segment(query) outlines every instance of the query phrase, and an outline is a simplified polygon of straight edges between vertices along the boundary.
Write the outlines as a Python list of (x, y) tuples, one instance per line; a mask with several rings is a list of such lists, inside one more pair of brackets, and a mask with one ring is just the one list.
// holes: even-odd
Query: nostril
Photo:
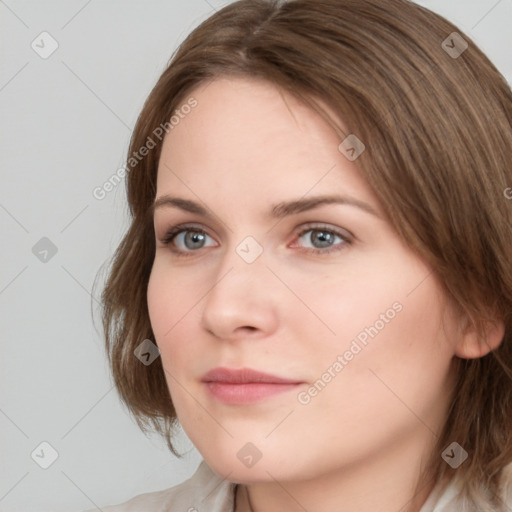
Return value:
[(250, 331), (254, 331), (258, 329), (257, 328), (252, 326), (243, 326), (239, 328), (243, 329), (248, 330)]

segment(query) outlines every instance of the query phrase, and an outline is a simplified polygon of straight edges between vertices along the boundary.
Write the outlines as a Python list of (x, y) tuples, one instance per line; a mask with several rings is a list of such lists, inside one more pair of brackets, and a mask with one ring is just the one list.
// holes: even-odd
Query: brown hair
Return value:
[[(408, 246), (428, 262), (445, 287), (447, 295), (477, 329), (484, 344), (487, 320), (499, 319), (505, 323), (505, 335), (498, 348), (477, 359), (456, 359), (457, 381), (447, 419), (423, 476), (447, 484), (455, 475), (463, 480), (464, 510), (499, 509), (504, 468), (512, 462), (512, 264), (512, 210), (504, 192), (512, 183), (512, 93), (505, 79), (472, 40), (445, 19), (407, 0), (294, 0), (290, 1), (242, 0), (226, 6), (197, 27), (179, 47), (145, 103), (132, 135), (128, 159), (146, 145), (157, 127), (165, 125), (195, 87), (220, 76), (260, 77), (291, 93), (323, 115), (340, 136), (340, 141), (353, 132), (367, 147), (355, 163), (384, 206), (392, 224)], [(147, 367), (134, 356), (134, 349), (146, 338), (154, 339), (148, 315), (146, 292), (156, 247), (151, 209), (155, 197), (157, 168), (162, 144), (159, 140), (144, 158), (133, 160), (126, 180), (131, 224), (115, 255), (103, 295), (103, 321), (110, 364), (119, 394), (143, 430), (151, 426), (164, 437), (174, 453), (172, 440), (176, 419), (160, 358)], [(440, 453), (455, 440), (469, 453), (469, 458), (455, 472), (443, 460)], [(345, 133), (314, 100), (320, 98), (330, 106), (349, 131)], [(452, 49), (464, 50), (460, 37), (469, 45), (459, 56)]]

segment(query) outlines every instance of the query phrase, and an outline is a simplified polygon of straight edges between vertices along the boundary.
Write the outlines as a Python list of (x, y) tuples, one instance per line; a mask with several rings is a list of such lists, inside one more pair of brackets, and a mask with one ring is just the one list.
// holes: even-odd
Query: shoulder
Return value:
[[(484, 510), (486, 507), (485, 502), (480, 505), (468, 502), (461, 497), (461, 487), (458, 481), (455, 479), (444, 488), (439, 485), (437, 485), (419, 512), (472, 512), (475, 510)], [(501, 500), (506, 510), (512, 510), (512, 464), (510, 464), (503, 469)], [(482, 497), (487, 494), (485, 489), (482, 489)]]
[[(211, 512), (232, 512), (234, 505), (234, 497), (236, 484), (226, 481), (212, 471), (203, 460), (192, 477), (178, 485), (165, 490), (138, 495), (126, 502), (118, 505), (102, 507), (103, 512), (172, 512), (176, 511), (183, 512), (197, 512), (202, 509)], [(85, 512), (94, 512), (98, 509), (92, 509)]]

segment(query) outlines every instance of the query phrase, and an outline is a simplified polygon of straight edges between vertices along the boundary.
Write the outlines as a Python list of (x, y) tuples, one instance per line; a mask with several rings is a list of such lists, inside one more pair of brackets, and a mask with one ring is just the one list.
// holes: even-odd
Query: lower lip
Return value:
[(237, 384), (218, 382), (205, 382), (206, 386), (211, 395), (217, 399), (228, 404), (237, 404), (239, 405), (253, 403), (272, 396), (295, 389), (299, 386), (299, 383), (284, 384), (272, 383), (255, 383)]

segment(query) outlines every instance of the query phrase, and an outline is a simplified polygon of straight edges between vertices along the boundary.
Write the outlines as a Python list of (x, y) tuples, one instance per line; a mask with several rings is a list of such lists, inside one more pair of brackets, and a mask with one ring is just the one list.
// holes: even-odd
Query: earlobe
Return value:
[(479, 339), (478, 332), (473, 321), (466, 317), (460, 337), (455, 350), (457, 356), (464, 359), (474, 359), (482, 357), (494, 350), (498, 348), (502, 341), (505, 333), (505, 326), (503, 321), (488, 321), (485, 326), (483, 337)]

